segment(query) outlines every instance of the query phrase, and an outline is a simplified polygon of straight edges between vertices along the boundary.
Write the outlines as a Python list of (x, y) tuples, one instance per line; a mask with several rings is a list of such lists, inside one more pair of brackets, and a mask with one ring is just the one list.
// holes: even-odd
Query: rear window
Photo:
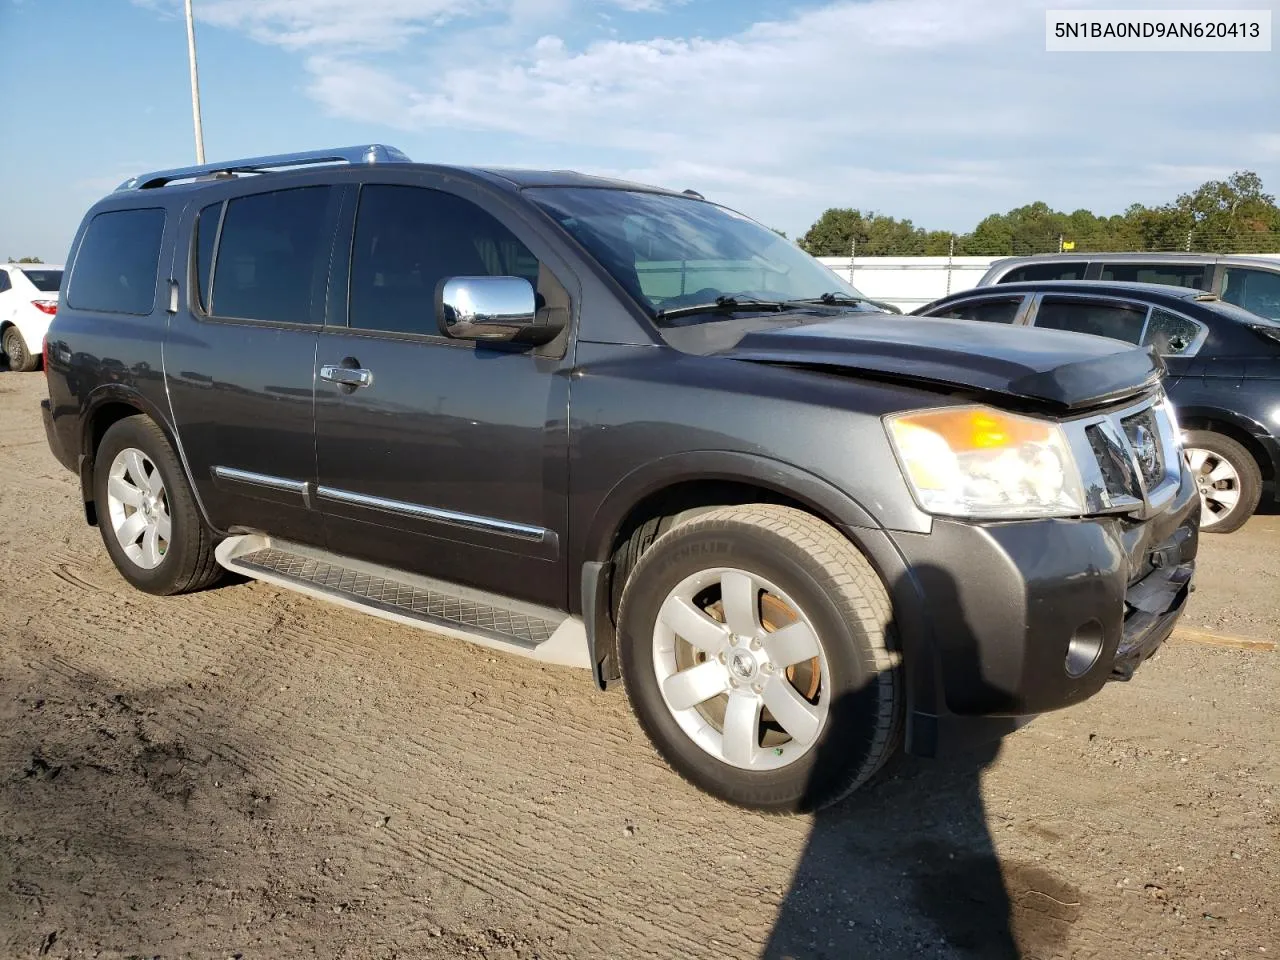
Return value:
[(101, 213), (94, 217), (87, 228), (75, 262), (68, 289), (68, 305), (79, 310), (145, 315), (150, 313), (154, 306), (159, 254), (166, 213), (161, 208), (142, 208)]
[(24, 268), (20, 270), (32, 284), (41, 292), (55, 292), (59, 290), (62, 280), (63, 270), (35, 269)]
[(213, 266), (211, 313), (220, 317), (295, 323), (321, 323), (330, 236), (324, 229), (331, 190), (327, 185), (276, 191), (230, 199), (223, 216), (218, 248)]
[(1208, 289), (1208, 265), (1198, 264), (1156, 263), (1122, 263), (1103, 265), (1101, 279), (1105, 281), (1142, 282), (1202, 289)]
[(1084, 279), (1088, 264), (1085, 260), (1063, 263), (1045, 263), (1028, 265), (1014, 269), (999, 279), (1000, 283), (1031, 281), (1079, 280)]

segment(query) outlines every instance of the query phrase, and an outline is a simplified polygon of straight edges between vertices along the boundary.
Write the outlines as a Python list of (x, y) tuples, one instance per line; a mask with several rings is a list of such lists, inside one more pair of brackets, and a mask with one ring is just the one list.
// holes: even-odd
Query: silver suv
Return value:
[(1089, 280), (1143, 282), (1202, 289), (1217, 294), (1222, 300), (1269, 319), (1280, 319), (1280, 258), (1202, 254), (1153, 253), (1088, 253), (1084, 254), (1054, 254), (1007, 258), (996, 261), (978, 283), (979, 288), (1004, 283), (1032, 281)]

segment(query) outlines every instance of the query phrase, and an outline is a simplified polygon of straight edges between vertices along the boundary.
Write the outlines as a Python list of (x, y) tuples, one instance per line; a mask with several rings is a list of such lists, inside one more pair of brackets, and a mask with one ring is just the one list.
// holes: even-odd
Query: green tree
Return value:
[(16, 260), (10, 256), (7, 261), (10, 263), (24, 263), (39, 264), (44, 262), (38, 257), (23, 257)]

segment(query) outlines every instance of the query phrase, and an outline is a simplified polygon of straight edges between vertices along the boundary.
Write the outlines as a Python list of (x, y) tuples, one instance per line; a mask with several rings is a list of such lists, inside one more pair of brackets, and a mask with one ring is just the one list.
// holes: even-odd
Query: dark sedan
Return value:
[(1265, 319), (1199, 290), (1154, 284), (1086, 281), (1041, 281), (1003, 284), (956, 293), (913, 311), (915, 315), (1042, 327), (1102, 336), (1153, 347), (1168, 366), (1167, 390), (1177, 410), (1190, 461), (1203, 502), (1202, 528), (1208, 532), (1230, 532), (1240, 527), (1257, 508), (1265, 489), (1274, 500), (1280, 455), (1280, 322)]

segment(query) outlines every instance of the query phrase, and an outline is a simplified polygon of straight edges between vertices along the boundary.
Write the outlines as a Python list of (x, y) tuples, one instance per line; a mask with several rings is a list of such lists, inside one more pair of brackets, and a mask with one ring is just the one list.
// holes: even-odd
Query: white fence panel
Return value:
[[(853, 261), (848, 257), (822, 257), (817, 259), (870, 298), (891, 303), (906, 312), (947, 295), (975, 287), (990, 265), (1003, 257), (971, 256), (949, 258), (945, 256), (905, 256), (901, 257), (857, 257)], [(1280, 260), (1280, 254), (1247, 254), (1265, 259)]]

